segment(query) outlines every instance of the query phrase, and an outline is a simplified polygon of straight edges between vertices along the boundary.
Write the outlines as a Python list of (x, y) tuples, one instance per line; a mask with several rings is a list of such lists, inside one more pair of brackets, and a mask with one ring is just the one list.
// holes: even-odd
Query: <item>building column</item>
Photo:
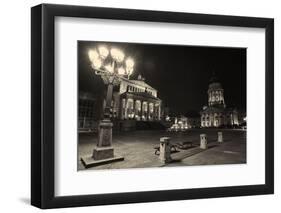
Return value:
[(148, 119), (148, 102), (147, 101), (143, 102), (147, 104), (144, 105), (146, 106), (144, 111), (145, 113), (144, 114), (146, 122)]
[(125, 119), (129, 118), (128, 117), (128, 98), (126, 98), (125, 101)]
[(139, 100), (134, 100), (134, 116), (135, 120), (138, 114), (138, 107), (137, 109), (136, 105), (138, 101)]
[(139, 101), (141, 102), (141, 109), (140, 120), (143, 120), (142, 115), (143, 117), (143, 108), (142, 104), (143, 106), (143, 101)]
[(130, 119), (132, 119), (132, 113), (133, 109), (134, 105), (133, 107), (134, 102), (132, 98), (131, 98), (129, 99), (128, 100), (127, 105), (127, 109), (128, 113), (127, 111), (128, 117)]
[(154, 120), (158, 120), (157, 111), (157, 107), (155, 103), (154, 104), (153, 118)]
[(150, 104), (152, 103), (148, 102), (147, 107), (147, 118), (150, 122), (151, 117), (150, 108)]
[(161, 118), (161, 103), (159, 103), (158, 110), (158, 119), (160, 122)]
[(156, 120), (155, 117), (155, 103), (152, 103), (152, 111), (153, 109), (152, 115), (152, 119), (153, 121)]
[(145, 114), (146, 122), (148, 120), (149, 108), (149, 104), (150, 103), (146, 102), (146, 109), (145, 107), (146, 111), (146, 116)]
[[(153, 103), (149, 103), (148, 106), (148, 114), (149, 120), (153, 120), (153, 114), (154, 110), (153, 107), (154, 109), (154, 104)], [(151, 111), (151, 107), (149, 106), (152, 106), (152, 113)]]
[(136, 111), (136, 101), (137, 100), (133, 99), (133, 111), (132, 109), (133, 115), (133, 119), (135, 119)]

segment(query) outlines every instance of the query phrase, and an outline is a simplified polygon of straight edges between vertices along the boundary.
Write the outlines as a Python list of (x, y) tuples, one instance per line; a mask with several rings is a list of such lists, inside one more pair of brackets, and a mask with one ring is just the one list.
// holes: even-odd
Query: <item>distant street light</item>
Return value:
[(123, 157), (114, 157), (114, 151), (112, 145), (112, 127), (113, 125), (110, 119), (110, 113), (112, 97), (113, 89), (114, 85), (118, 85), (122, 78), (129, 78), (133, 72), (134, 68), (134, 60), (129, 57), (125, 57), (125, 55), (120, 49), (116, 48), (109, 48), (105, 46), (100, 46), (97, 48), (89, 50), (88, 55), (91, 62), (91, 66), (96, 75), (100, 75), (104, 82), (107, 86), (106, 105), (104, 111), (104, 118), (100, 121), (99, 128), (98, 141), (97, 145), (94, 149), (92, 158), (96, 161), (102, 160), (104, 163), (106, 158), (111, 162), (115, 160), (123, 160)]

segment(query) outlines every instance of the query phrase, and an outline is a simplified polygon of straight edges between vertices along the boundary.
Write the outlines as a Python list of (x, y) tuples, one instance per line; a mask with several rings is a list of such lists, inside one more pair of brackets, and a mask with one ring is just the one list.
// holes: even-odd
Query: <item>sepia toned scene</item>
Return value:
[(247, 126), (246, 103), (246, 48), (211, 47), (158, 44), (149, 44), (85, 41), (78, 41), (78, 119), (78, 151), (77, 164), (78, 170), (119, 169), (158, 167), (165, 167), (234, 164), (246, 164), (246, 141)]

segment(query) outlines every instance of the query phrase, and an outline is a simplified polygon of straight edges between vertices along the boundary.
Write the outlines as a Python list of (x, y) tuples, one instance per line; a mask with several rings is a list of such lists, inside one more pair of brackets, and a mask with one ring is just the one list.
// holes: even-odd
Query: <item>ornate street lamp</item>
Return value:
[(112, 129), (113, 125), (110, 119), (110, 113), (112, 97), (113, 89), (114, 85), (118, 85), (122, 78), (129, 78), (133, 71), (134, 67), (134, 62), (132, 58), (128, 57), (126, 58), (124, 53), (120, 50), (116, 48), (110, 48), (110, 49), (105, 46), (100, 46), (97, 48), (89, 50), (88, 55), (91, 62), (92, 69), (95, 71), (95, 74), (101, 76), (104, 82), (107, 86), (106, 105), (105, 104), (104, 115), (103, 120), (100, 121), (99, 126), (98, 138), (98, 142), (93, 152), (92, 159), (95, 160), (91, 163), (93, 166), (101, 161), (104, 163), (111, 162), (125, 159), (121, 157), (114, 156), (114, 150), (112, 146)]

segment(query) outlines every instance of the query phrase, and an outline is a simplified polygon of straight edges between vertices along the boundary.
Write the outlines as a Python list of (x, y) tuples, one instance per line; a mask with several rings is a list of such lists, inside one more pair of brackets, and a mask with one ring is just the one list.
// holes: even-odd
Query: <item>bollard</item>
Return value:
[(207, 135), (205, 134), (200, 134), (200, 148), (203, 149), (207, 149), (208, 148), (207, 141)]
[(170, 149), (170, 137), (161, 137), (160, 140), (160, 148), (159, 152), (160, 150), (159, 158), (163, 163), (167, 163), (171, 162), (172, 158), (171, 160)]
[(218, 142), (221, 143), (223, 142), (223, 133), (222, 132), (218, 132)]

